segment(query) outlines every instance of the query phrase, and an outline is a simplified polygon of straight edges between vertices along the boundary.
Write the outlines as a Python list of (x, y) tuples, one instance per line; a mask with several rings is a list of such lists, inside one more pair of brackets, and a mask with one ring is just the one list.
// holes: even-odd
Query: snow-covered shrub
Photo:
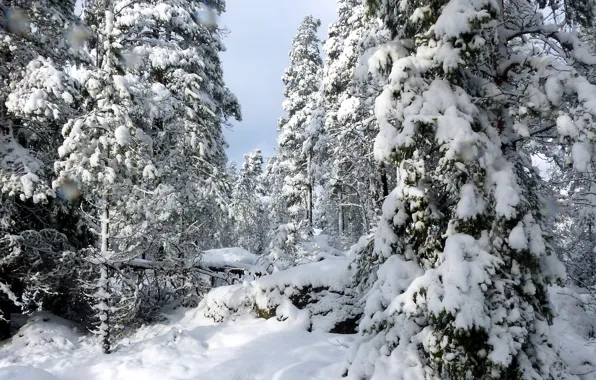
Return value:
[(264, 272), (272, 273), (286, 269), (297, 263), (308, 256), (308, 252), (304, 249), (303, 244), (307, 237), (307, 231), (302, 223), (295, 223), (292, 222), (279, 225), (269, 245), (269, 253), (263, 257), (260, 264)]
[(276, 317), (280, 320), (290, 319), (299, 322), (305, 329), (342, 333), (350, 333), (355, 331), (356, 324), (360, 317), (361, 311), (356, 303), (355, 291), (352, 286), (352, 271), (349, 258), (330, 258), (321, 261), (301, 265), (271, 274), (244, 284), (222, 287), (211, 290), (206, 296), (201, 305), (205, 316), (219, 322), (245, 314), (251, 314), (266, 319)]

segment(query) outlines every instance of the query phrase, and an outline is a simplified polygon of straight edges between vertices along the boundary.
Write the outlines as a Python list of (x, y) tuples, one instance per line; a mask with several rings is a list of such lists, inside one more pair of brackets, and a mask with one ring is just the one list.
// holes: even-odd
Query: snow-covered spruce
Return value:
[(312, 230), (313, 194), (314, 180), (312, 176), (312, 163), (313, 157), (312, 144), (308, 145), (308, 133), (316, 107), (321, 74), (322, 62), (320, 50), (320, 43), (317, 33), (321, 21), (311, 16), (307, 16), (302, 22), (292, 42), (292, 48), (290, 52), (290, 67), (286, 69), (282, 79), (285, 86), (283, 108), (287, 115), (281, 118), (278, 123), (278, 153), (274, 163), (277, 167), (278, 175), (284, 180), (278, 207), (278, 213), (282, 218), (279, 223), (292, 223), (296, 225), (301, 225), (306, 229)]
[(232, 193), (232, 208), (234, 221), (233, 226), (233, 238), (237, 245), (257, 254), (263, 253), (266, 248), (266, 234), (268, 227), (268, 216), (266, 213), (266, 201), (265, 196), (266, 192), (263, 183), (263, 158), (260, 149), (258, 149), (245, 155), (245, 161), (234, 182)]
[[(371, 7), (393, 32), (395, 39), (371, 58), (371, 67), (389, 70), (389, 83), (376, 101), (375, 115), (381, 127), (374, 146), (377, 158), (398, 165), (398, 184), (383, 204), (383, 214), (375, 236), (374, 256), (382, 263), (367, 297), (364, 317), (359, 327), (364, 339), (352, 349), (347, 376), (352, 379), (519, 378), (523, 379), (574, 378), (551, 343), (553, 339), (549, 324), (553, 317), (546, 286), (564, 278), (565, 272), (542, 233), (542, 205), (536, 191), (540, 179), (522, 147), (528, 143), (540, 143), (541, 130), (556, 131), (563, 143), (582, 144), (593, 136), (596, 111), (593, 100), (596, 88), (569, 65), (578, 60), (590, 66), (596, 62), (573, 33), (559, 31), (555, 21), (544, 17), (534, 1), (517, 0), (508, 2), (456, 0), (436, 2), (425, 7), (415, 1), (371, 1)], [(546, 54), (535, 53), (534, 44), (545, 43), (553, 48)], [(584, 153), (574, 163), (582, 170)]]

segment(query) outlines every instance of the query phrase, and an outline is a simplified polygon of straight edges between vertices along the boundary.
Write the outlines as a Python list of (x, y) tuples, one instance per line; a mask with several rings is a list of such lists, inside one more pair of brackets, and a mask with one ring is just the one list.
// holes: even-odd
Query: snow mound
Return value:
[(354, 333), (362, 311), (356, 306), (356, 294), (351, 281), (352, 275), (351, 260), (345, 257), (331, 257), (325, 260), (301, 265), (277, 272), (243, 284), (221, 287), (211, 290), (200, 304), (205, 316), (219, 322), (247, 314), (267, 319), (276, 316), (278, 320), (295, 322), (309, 331), (318, 330), (329, 332)]
[(81, 329), (72, 323), (48, 313), (42, 313), (41, 312), (33, 315), (29, 320), (19, 331), (16, 335), (11, 338), (10, 345), (13, 350), (4, 353), (9, 360), (15, 352), (24, 353), (33, 360), (41, 360), (50, 356), (54, 356), (69, 355), (81, 346), (79, 333)]
[(9, 366), (11, 367), (0, 368), (0, 380), (59, 380), (50, 373), (33, 367), (17, 366)]
[(255, 266), (259, 256), (239, 247), (234, 247), (232, 248), (213, 249), (204, 252), (201, 259), (203, 264), (208, 267), (215, 267), (219, 268), (226, 267), (231, 267), (249, 269)]

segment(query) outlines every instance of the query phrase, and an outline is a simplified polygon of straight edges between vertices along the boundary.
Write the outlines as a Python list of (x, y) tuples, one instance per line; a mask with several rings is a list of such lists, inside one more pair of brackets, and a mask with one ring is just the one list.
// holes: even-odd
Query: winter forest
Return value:
[(276, 149), (271, 155), (260, 149), (246, 152), (243, 163), (228, 160), (225, 130), (242, 127), (242, 105), (226, 83), (221, 57), (230, 31), (218, 22), (226, 10), (225, 0), (0, 0), (0, 380), (487, 380), (596, 379), (596, 2), (592, 0), (320, 0), (335, 3), (336, 18), (326, 31), (318, 18), (304, 13), (292, 40), (286, 41), (288, 65), (281, 79), (285, 99), (274, 116), (278, 125), (262, 126), (277, 131)]

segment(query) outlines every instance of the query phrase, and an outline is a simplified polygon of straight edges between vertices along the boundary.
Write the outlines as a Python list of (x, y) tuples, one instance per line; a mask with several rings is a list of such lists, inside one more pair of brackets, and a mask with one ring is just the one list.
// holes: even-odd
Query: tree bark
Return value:
[[(100, 325), (100, 333), (102, 337), (102, 349), (105, 355), (111, 353), (110, 336), (110, 313), (109, 290), (109, 268), (107, 264), (102, 264), (99, 286), (103, 292), (99, 298), (104, 305), (99, 311)], [(110, 213), (108, 200), (106, 200), (101, 221), (101, 256), (103, 260), (107, 260), (109, 253), (109, 223)]]
[(383, 195), (383, 199), (385, 199), (389, 194), (388, 178), (387, 177), (386, 167), (384, 163), (381, 163), (380, 170), (381, 181), (382, 185)]
[(309, 152), (307, 159), (307, 176), (308, 180), (307, 189), (307, 217), (309, 232), (312, 232), (313, 224), (313, 182), (314, 184), (312, 173), (312, 152)]

